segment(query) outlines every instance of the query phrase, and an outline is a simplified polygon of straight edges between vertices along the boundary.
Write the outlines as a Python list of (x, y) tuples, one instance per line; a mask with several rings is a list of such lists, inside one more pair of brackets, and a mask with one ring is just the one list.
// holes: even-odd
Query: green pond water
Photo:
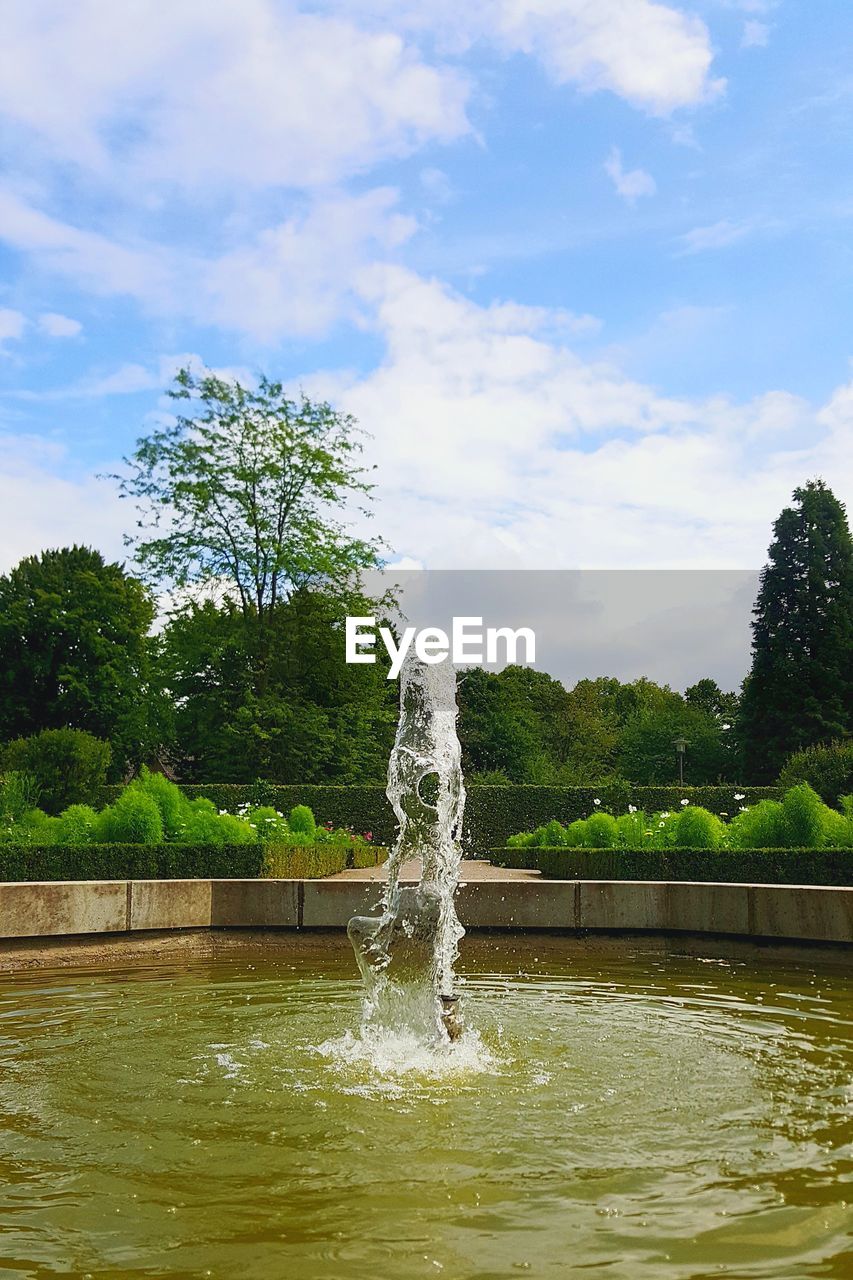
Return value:
[(810, 960), (673, 956), (639, 943), (594, 946), (530, 937), (511, 944), (469, 940), (462, 949), (467, 1022), (478, 1030), (451, 1050), (436, 1054), (398, 1034), (358, 1040), (359, 990), (351, 954), (336, 941), (285, 952), (242, 954), (222, 961), (104, 971), (49, 971), (0, 979), (0, 1276), (185, 1277), (408, 1280), (572, 1275), (633, 1280), (712, 1277), (853, 1278), (851, 1026), (853, 1007), (849, 969)]

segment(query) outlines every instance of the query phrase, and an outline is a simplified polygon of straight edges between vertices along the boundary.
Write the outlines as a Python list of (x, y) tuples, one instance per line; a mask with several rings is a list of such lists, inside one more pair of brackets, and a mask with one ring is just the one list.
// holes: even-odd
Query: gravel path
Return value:
[[(541, 874), (535, 870), (503, 868), (494, 866), (487, 861), (464, 859), (461, 864), (460, 883), (475, 881), (539, 880)], [(377, 880), (382, 881), (387, 879), (387, 865), (378, 867), (346, 870), (328, 878), (338, 880)], [(419, 859), (404, 862), (401, 873), (401, 880), (417, 882), (420, 878), (421, 864)]]

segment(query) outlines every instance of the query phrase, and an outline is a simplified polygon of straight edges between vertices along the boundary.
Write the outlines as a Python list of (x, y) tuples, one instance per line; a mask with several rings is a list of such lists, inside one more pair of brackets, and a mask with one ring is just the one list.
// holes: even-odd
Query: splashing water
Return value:
[[(428, 666), (410, 655), (400, 674), (400, 717), (389, 764), (387, 794), (399, 823), (399, 834), (388, 862), (389, 874), (380, 917), (354, 917), (347, 928), (365, 983), (363, 1035), (389, 1030), (402, 1031), (444, 1045), (462, 1038), (463, 1026), (453, 968), (464, 931), (457, 917), (454, 901), (461, 860), (460, 838), (465, 798), (461, 767), (461, 750), (456, 731), (456, 676), (450, 661)], [(400, 869), (405, 860), (422, 857), (422, 878), (417, 886), (400, 886)]]

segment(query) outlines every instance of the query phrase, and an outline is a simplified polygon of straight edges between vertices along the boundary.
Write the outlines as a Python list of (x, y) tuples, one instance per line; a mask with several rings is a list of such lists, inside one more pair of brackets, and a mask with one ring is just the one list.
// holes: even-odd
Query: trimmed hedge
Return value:
[(304, 846), (265, 844), (198, 845), (165, 843), (156, 845), (104, 844), (72, 845), (0, 845), (0, 881), (234, 878), (278, 877), (283, 878), (317, 878), (333, 874), (350, 866), (377, 866), (387, 858), (387, 850), (372, 845), (356, 849), (331, 843)]
[(235, 878), (255, 878), (263, 874), (265, 848), (260, 844), (218, 845), (171, 845), (93, 844), (82, 845), (32, 845), (0, 844), (0, 881), (128, 879)]
[(489, 851), (489, 860), (496, 866), (539, 870), (544, 878), (596, 880), (704, 881), (711, 882), (852, 886), (853, 882), (853, 851), (846, 849), (783, 848), (746, 850), (673, 848), (665, 850), (631, 849), (500, 849)]
[[(472, 785), (467, 791), (463, 842), (467, 852), (479, 852), (504, 843), (511, 834), (533, 829), (555, 818), (566, 825), (595, 811), (594, 799), (601, 800), (601, 808), (615, 815), (627, 812), (629, 803), (648, 812), (676, 809), (683, 798), (718, 815), (733, 816), (741, 807), (766, 799), (781, 799), (779, 787), (739, 787), (735, 785), (692, 787), (666, 787), (632, 786), (621, 781), (598, 786), (568, 787)], [(181, 786), (188, 799), (207, 797), (219, 808), (233, 813), (242, 803), (268, 804), (285, 813), (301, 803), (311, 806), (319, 825), (352, 828), (358, 835), (370, 831), (375, 842), (390, 846), (396, 837), (396, 822), (382, 785), (351, 786), (254, 783), (250, 784), (202, 784)], [(103, 805), (112, 803), (122, 788), (102, 787), (97, 794), (96, 803)]]

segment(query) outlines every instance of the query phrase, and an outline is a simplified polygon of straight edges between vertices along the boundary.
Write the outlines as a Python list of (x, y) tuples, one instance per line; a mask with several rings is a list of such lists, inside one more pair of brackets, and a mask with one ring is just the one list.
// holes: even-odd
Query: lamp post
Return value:
[(682, 737), (677, 737), (674, 741), (677, 755), (678, 765), (679, 783), (683, 785), (684, 777), (684, 757), (686, 748), (688, 744), (686, 739)]

